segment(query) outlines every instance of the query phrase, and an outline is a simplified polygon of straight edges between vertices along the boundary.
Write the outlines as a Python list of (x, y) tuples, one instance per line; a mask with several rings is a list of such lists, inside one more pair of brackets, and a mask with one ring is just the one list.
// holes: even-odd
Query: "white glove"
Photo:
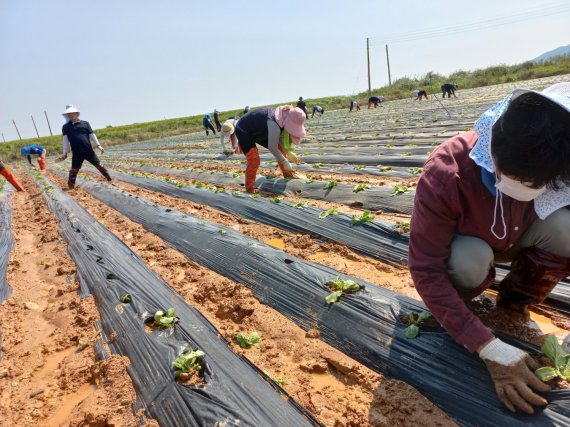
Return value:
[(103, 155), (104, 151), (104, 148), (100, 145), (98, 146), (97, 147)]
[(524, 359), (527, 353), (517, 348), (503, 342), (499, 339), (495, 338), (482, 348), (479, 352), (479, 357), (483, 360), (494, 362), (504, 366), (512, 366)]
[(293, 170), (291, 163), (287, 160), (285, 160), (282, 164), (285, 170), (285, 171), (290, 172), (294, 171)]

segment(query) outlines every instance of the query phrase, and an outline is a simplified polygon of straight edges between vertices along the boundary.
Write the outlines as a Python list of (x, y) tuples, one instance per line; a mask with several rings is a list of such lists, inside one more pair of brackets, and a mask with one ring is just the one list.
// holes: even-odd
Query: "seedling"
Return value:
[(390, 194), (390, 196), (398, 196), (409, 193), (410, 191), (410, 189), (409, 188), (405, 186), (399, 187), (400, 186), (395, 186)]
[(358, 165), (353, 168), (356, 170), (363, 170), (367, 167), (363, 165)]
[(304, 209), (304, 208), (308, 207), (308, 205), (307, 203), (299, 202), (291, 205), (292, 207), (300, 209)]
[(277, 204), (282, 202), (283, 198), (284, 197), (274, 197), (270, 199), (270, 201)]
[(366, 210), (365, 210), (363, 214), (360, 216), (353, 215), (351, 219), (351, 222), (353, 225), (363, 223), (372, 222), (374, 218), (374, 214), (373, 216), (370, 211)]
[(410, 230), (410, 222), (406, 221), (404, 221), (397, 223), (397, 225), (396, 230), (401, 233), (408, 233)]
[(235, 172), (231, 175), (235, 178), (241, 177), (243, 174), (239, 172)]
[(206, 185), (202, 182), (199, 181), (195, 183), (195, 187), (197, 188), (201, 188), (205, 186)]
[(225, 189), (221, 188), (215, 188), (217, 189), (213, 192), (216, 193), (224, 193), (225, 191)]
[(219, 231), (218, 229), (218, 234), (222, 235), (226, 234), (226, 231), (222, 229), (220, 229)]
[(132, 302), (132, 297), (129, 293), (122, 295), (120, 298), (120, 302), (125, 304), (128, 303)]
[(408, 339), (412, 339), (418, 336), (420, 332), (420, 327), (425, 321), (431, 317), (431, 313), (427, 311), (423, 311), (418, 314), (414, 312), (409, 312), (407, 316), (407, 321), (408, 327), (404, 330), (404, 334)]
[(414, 175), (416, 175), (420, 174), (423, 170), (423, 168), (419, 167), (411, 167), (413, 168), (409, 168), (409, 172)]
[(405, 153), (401, 156), (411, 156), (412, 154), (412, 152), (410, 151)]
[(194, 350), (182, 354), (175, 359), (173, 363), (173, 367), (175, 368), (175, 378), (177, 379), (182, 375), (180, 374), (189, 373), (193, 371), (199, 372), (203, 370), (203, 359), (206, 354), (202, 351), (198, 350)]
[(541, 348), (543, 354), (548, 357), (553, 364), (553, 367), (549, 366), (541, 367), (535, 371), (535, 375), (543, 382), (549, 381), (558, 377), (566, 381), (570, 381), (570, 354), (565, 352), (554, 335), (548, 335), (545, 340)]
[(261, 337), (258, 332), (253, 332), (249, 335), (239, 332), (234, 335), (234, 338), (239, 345), (243, 348), (249, 348), (256, 344), (259, 344), (261, 341)]
[(324, 164), (322, 163), (315, 163), (311, 166), (316, 169), (323, 168), (324, 166)]
[(262, 197), (261, 196), (261, 195), (257, 193), (253, 194), (252, 195), (251, 193), (250, 198), (254, 199)]
[(380, 166), (379, 169), (380, 172), (387, 172), (393, 170), (393, 167), (391, 166)]
[(324, 186), (324, 189), (331, 189), (338, 185), (338, 182), (336, 180), (333, 180), (326, 182)]
[(339, 213), (338, 209), (336, 208), (331, 208), (327, 210), (322, 212), (319, 216), (320, 219), (323, 219), (331, 215), (338, 215)]
[(333, 304), (339, 302), (340, 298), (343, 293), (350, 293), (355, 292), (361, 289), (360, 285), (352, 280), (346, 280), (338, 277), (326, 283), (331, 291), (334, 291), (326, 297), (325, 300), (327, 304)]
[(361, 184), (357, 184), (353, 189), (353, 192), (357, 193), (365, 190), (370, 189), (370, 185), (362, 183)]
[(166, 313), (160, 310), (157, 311), (154, 315), (154, 325), (165, 328), (172, 328), (176, 322), (175, 312), (175, 308), (169, 308)]

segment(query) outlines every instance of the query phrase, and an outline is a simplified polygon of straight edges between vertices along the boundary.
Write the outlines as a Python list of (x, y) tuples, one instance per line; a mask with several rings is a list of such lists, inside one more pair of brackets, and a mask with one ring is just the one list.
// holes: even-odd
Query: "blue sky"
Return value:
[(59, 134), (63, 120), (60, 114), (66, 103), (76, 104), (94, 128), (184, 116), (252, 105), (295, 100), (298, 96), (313, 97), (355, 93), (366, 89), (366, 36), (371, 38), (372, 86), (387, 84), (384, 44), (389, 42), (392, 78), (425, 73), (430, 70), (446, 73), (459, 69), (471, 69), (501, 63), (511, 64), (534, 58), (544, 52), (570, 43), (570, 2), (558, 0), (540, 2), (525, 0), (480, 0), (476, 2), (438, 1), (296, 1), (276, 2), (270, 1), (218, 2), (127, 0), (116, 1), (0, 0), (0, 130), (8, 141), (18, 138), (11, 120), (15, 119), (23, 138), (36, 136), (30, 117), (34, 116), (41, 136), (50, 134), (42, 111), (47, 110), (54, 131)]

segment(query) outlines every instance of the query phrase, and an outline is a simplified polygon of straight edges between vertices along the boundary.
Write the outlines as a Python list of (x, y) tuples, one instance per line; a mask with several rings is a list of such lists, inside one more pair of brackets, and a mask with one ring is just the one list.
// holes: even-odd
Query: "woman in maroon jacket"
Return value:
[(433, 315), (456, 341), (472, 352), (476, 351), (486, 364), (500, 400), (512, 411), (519, 409), (533, 414), (532, 405), (546, 405), (546, 401), (532, 390), (542, 392), (550, 389), (532, 373), (536, 366), (528, 354), (499, 340), (464, 303), (482, 293), (494, 280), (496, 262), (511, 262), (511, 272), (500, 282), (497, 305), (525, 313), (527, 305), (542, 302), (558, 282), (570, 274), (570, 90), (570, 83), (562, 83), (540, 92), (516, 90), (480, 118), (472, 132), (463, 133), (444, 142), (430, 156), (418, 183), (411, 225), (409, 266), (416, 288)]

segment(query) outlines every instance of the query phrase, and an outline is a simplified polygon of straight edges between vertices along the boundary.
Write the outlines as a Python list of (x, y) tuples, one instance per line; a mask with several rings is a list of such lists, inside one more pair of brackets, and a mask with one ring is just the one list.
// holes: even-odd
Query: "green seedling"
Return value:
[(398, 196), (409, 193), (410, 191), (410, 189), (408, 187), (404, 186), (398, 187), (400, 186), (395, 186), (390, 194), (390, 196)]
[(221, 188), (216, 188), (214, 191), (214, 193), (224, 193), (225, 191), (225, 189)]
[(252, 195), (251, 193), (250, 198), (254, 199), (262, 197), (261, 196), (261, 195), (257, 193), (253, 194)]
[(206, 223), (204, 221), (200, 221), (196, 223), (199, 225), (203, 225)]
[(287, 380), (285, 376), (280, 376), (275, 380), (280, 386), (284, 386), (285, 385)]
[(194, 184), (196, 188), (201, 188), (205, 186), (206, 185), (202, 182), (198, 181)]
[(242, 176), (243, 174), (239, 172), (235, 172), (232, 174), (233, 178), (237, 178)]
[(128, 303), (132, 302), (132, 297), (128, 292), (120, 297), (120, 302), (125, 304)]
[(414, 312), (408, 312), (407, 319), (408, 327), (404, 330), (404, 334), (408, 339), (412, 339), (418, 336), (421, 330), (420, 327), (425, 321), (431, 317), (431, 313), (427, 311), (423, 311), (418, 314)]
[(307, 203), (299, 202), (291, 205), (291, 207), (297, 208), (299, 209), (303, 209), (308, 207), (308, 205)]
[(324, 189), (331, 189), (338, 185), (338, 182), (336, 180), (333, 180), (326, 182), (324, 186)]
[(567, 381), (570, 381), (570, 354), (566, 353), (557, 340), (556, 336), (552, 335), (548, 335), (545, 340), (541, 348), (543, 354), (548, 357), (554, 366), (553, 367), (549, 366), (541, 367), (535, 371), (535, 375), (543, 382), (549, 381), (556, 378), (560, 378)]
[(412, 155), (412, 152), (410, 151), (408, 152), (407, 152), (403, 154), (401, 155), (403, 156), (407, 156), (405, 157), (410, 156)]
[(408, 233), (410, 230), (410, 222), (406, 221), (404, 221), (397, 223), (397, 225), (396, 230), (401, 233)]
[(259, 344), (261, 341), (261, 337), (258, 332), (253, 332), (248, 335), (240, 332), (239, 332), (234, 335), (235, 341), (243, 348), (249, 348), (256, 344)]
[(331, 215), (338, 215), (339, 213), (338, 209), (336, 208), (331, 208), (327, 210), (322, 212), (319, 216), (320, 219), (323, 219)]
[(169, 308), (166, 313), (160, 310), (157, 311), (154, 315), (154, 325), (159, 326), (165, 328), (173, 328), (176, 320), (175, 313), (175, 308)]
[(363, 170), (367, 167), (364, 165), (358, 165), (353, 168), (356, 170)]
[(225, 233), (226, 235), (226, 231), (222, 229), (220, 229), (219, 231), (218, 229), (218, 234), (224, 235)]
[(282, 202), (283, 198), (284, 197), (274, 197), (269, 200), (273, 203), (276, 203), (277, 204)]
[(357, 184), (353, 189), (353, 192), (357, 193), (363, 191), (364, 191), (371, 188), (370, 185), (362, 183), (361, 184)]
[(414, 175), (416, 175), (420, 174), (423, 170), (423, 168), (419, 167), (411, 167), (413, 168), (409, 168), (409, 172)]
[(324, 164), (322, 163), (315, 163), (311, 166), (316, 169), (323, 168), (324, 166)]
[(174, 360), (173, 365), (175, 369), (175, 378), (177, 379), (181, 374), (186, 373), (193, 371), (202, 371), (203, 367), (202, 365), (205, 354), (203, 351), (198, 350), (194, 350), (182, 354)]
[(393, 170), (393, 167), (391, 166), (380, 166), (379, 169), (380, 172), (387, 172)]
[(343, 293), (350, 293), (355, 292), (361, 289), (360, 285), (352, 280), (347, 280), (337, 277), (326, 284), (332, 292), (325, 298), (326, 304), (333, 304), (339, 302), (340, 299)]
[(363, 214), (360, 216), (353, 215), (351, 219), (351, 222), (353, 225), (358, 224), (364, 223), (371, 222), (374, 220), (374, 215), (372, 215), (370, 211), (366, 210), (365, 210)]

